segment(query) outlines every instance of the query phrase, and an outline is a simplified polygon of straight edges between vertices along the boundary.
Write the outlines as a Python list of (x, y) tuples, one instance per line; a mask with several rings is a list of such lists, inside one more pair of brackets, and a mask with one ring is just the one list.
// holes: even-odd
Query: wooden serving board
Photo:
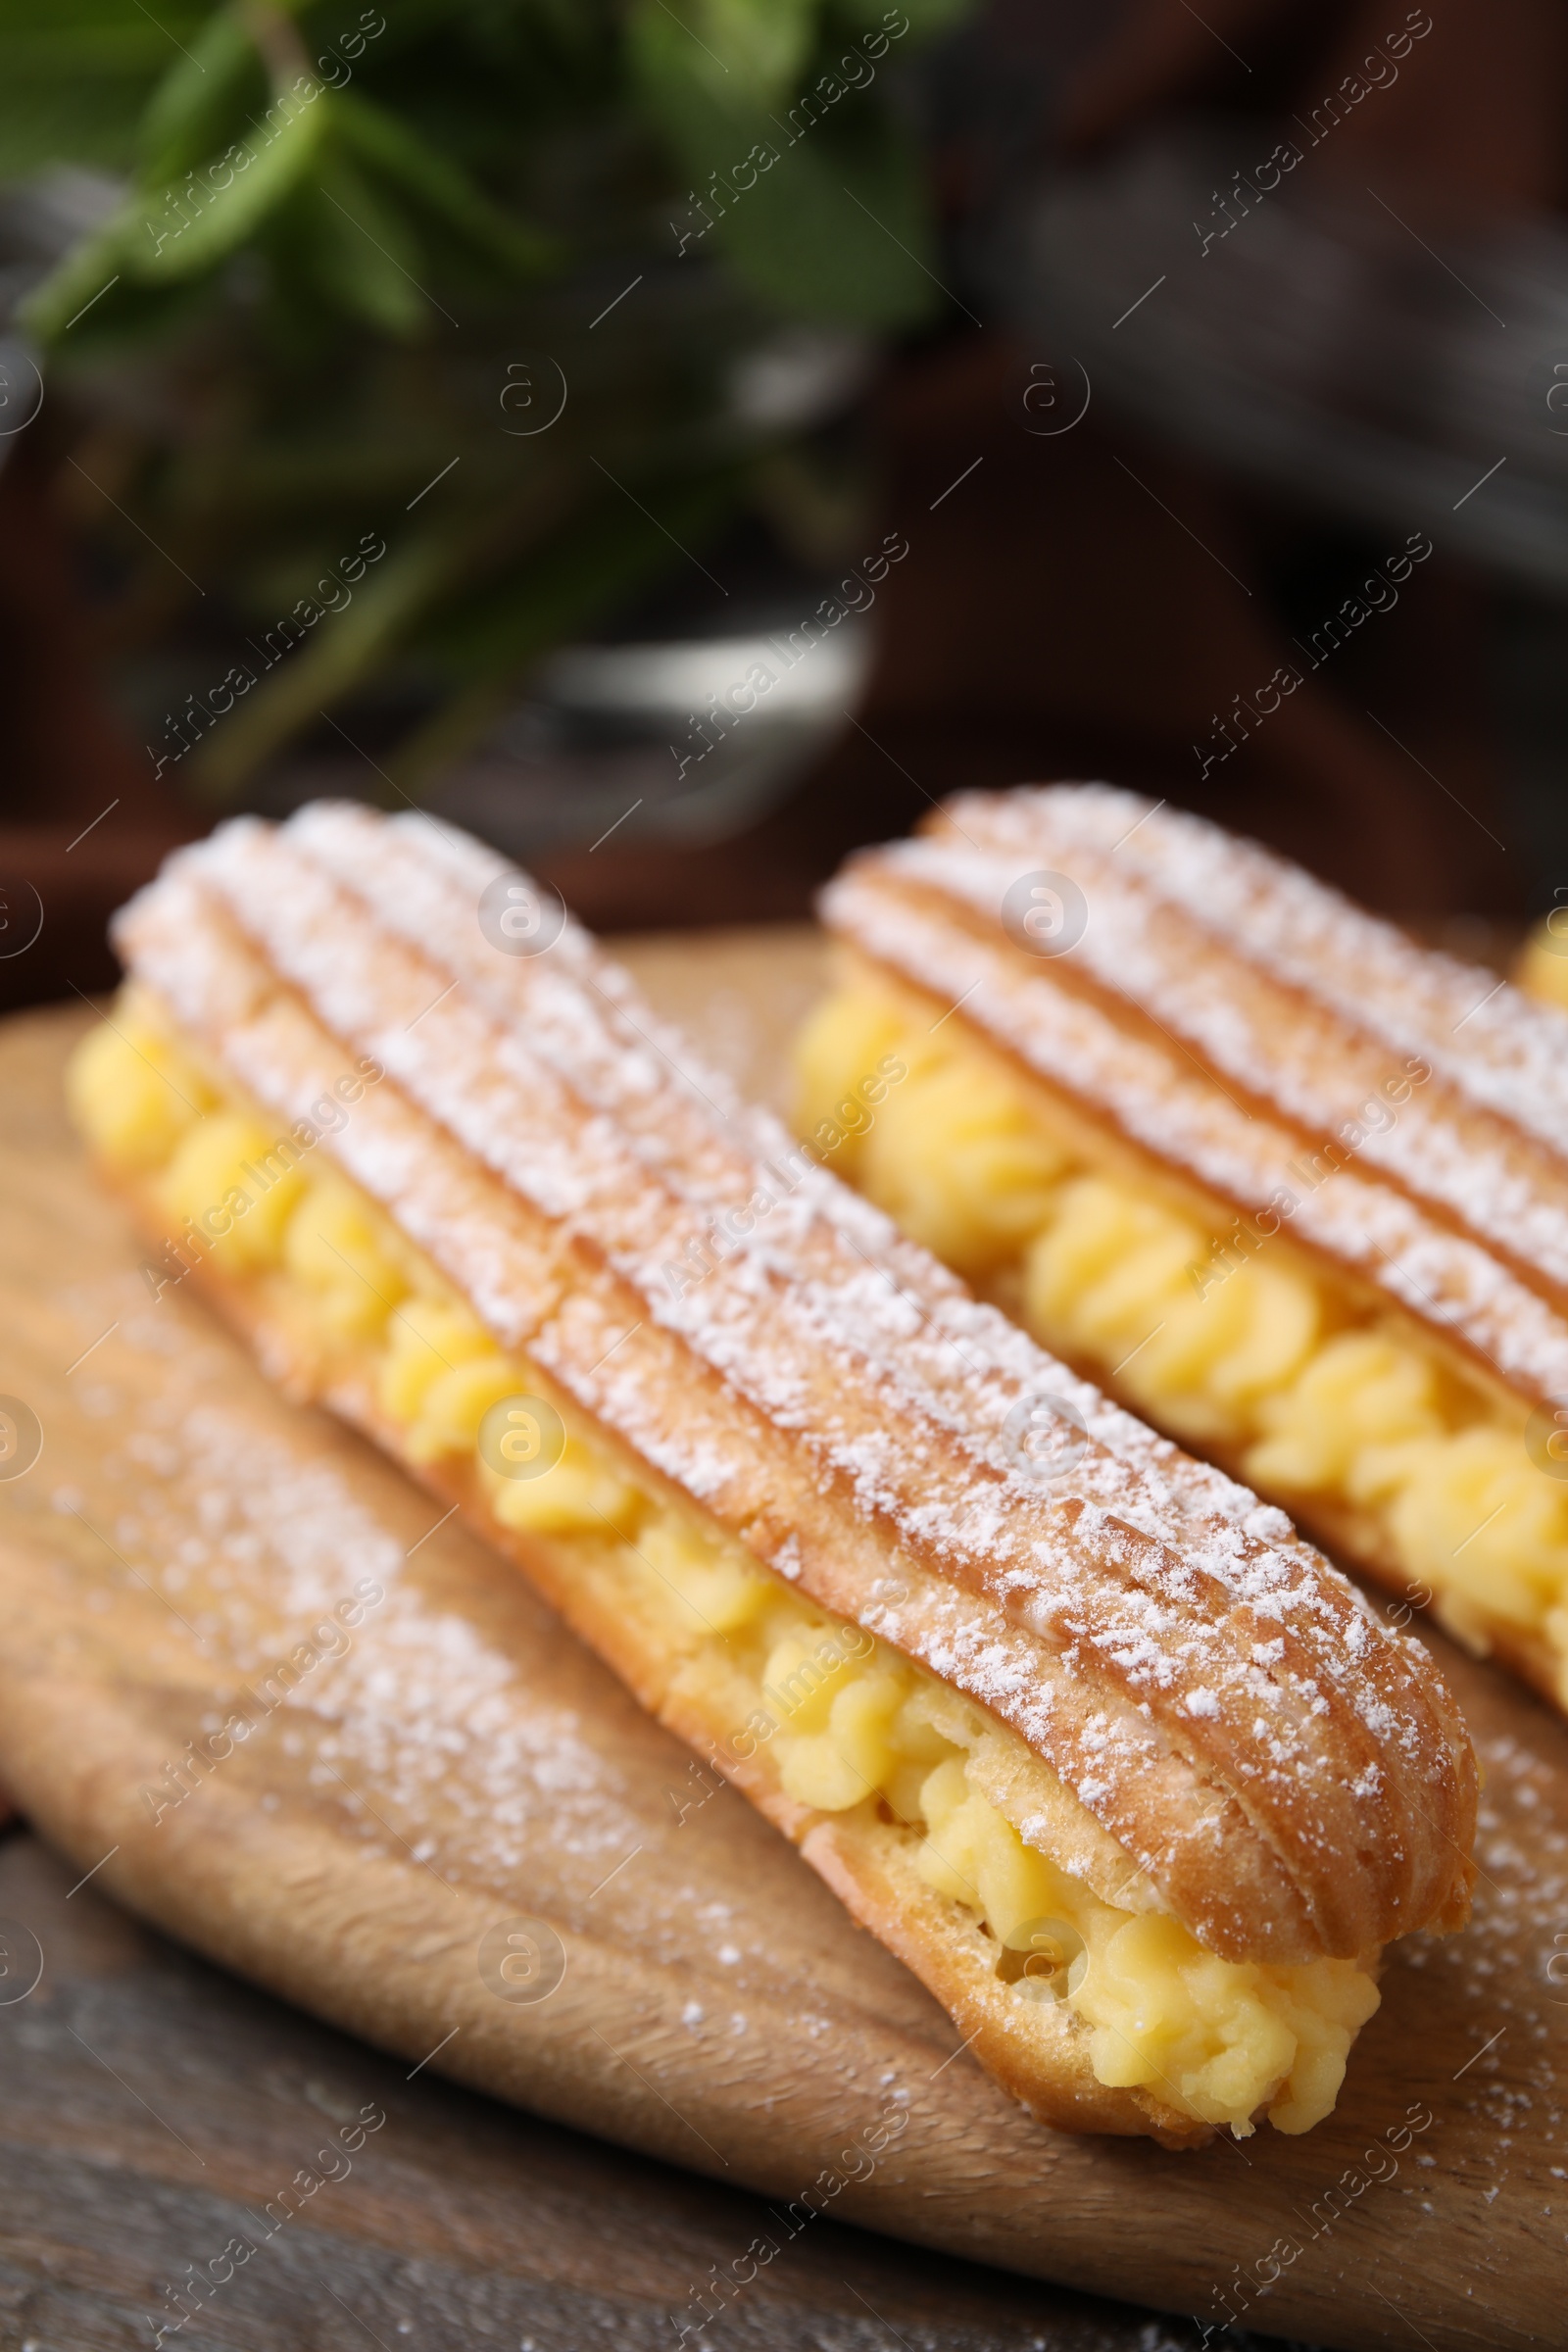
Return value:
[[(389, 2051), (520, 2105), (772, 2199), (782, 2247), (805, 2208), (1035, 2276), (1335, 2347), (1561, 2345), (1567, 2332), (1568, 2123), (1558, 2102), (1568, 2026), (1568, 1731), (1529, 1696), (1433, 1638), (1470, 1717), (1489, 1773), (1476, 1922), (1448, 1944), (1411, 1939), (1391, 1958), (1381, 2011), (1359, 2039), (1337, 2116), (1310, 2133), (1168, 2156), (1149, 2143), (1057, 2136), (1035, 2124), (978, 2070), (944, 2014), (738, 1796), (710, 1783), (507, 1570), (354, 1436), (278, 1401), (226, 1334), (175, 1291), (151, 1300), (123, 1216), (89, 1178), (63, 1116), (59, 1070), (86, 1014), (27, 1014), (0, 1028), (0, 1389), (37, 1415), (43, 1451), (26, 1473), (0, 1481), (0, 1783), (93, 1884), (221, 1964)], [(654, 999), (755, 1092), (777, 1092), (784, 1039), (819, 983), (818, 943), (794, 931), (646, 943), (627, 955)], [(216, 1764), (189, 1755), (239, 1711), (255, 1728)], [(385, 1592), (348, 1631), (333, 1613), (366, 1578)]]

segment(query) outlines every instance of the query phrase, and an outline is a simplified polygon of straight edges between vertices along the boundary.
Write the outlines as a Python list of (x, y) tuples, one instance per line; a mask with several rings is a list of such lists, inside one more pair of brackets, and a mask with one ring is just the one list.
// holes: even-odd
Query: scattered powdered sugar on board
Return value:
[[(1568, 2008), (1568, 1825), (1559, 1734), (1535, 1742), (1526, 1726), (1505, 1729), (1505, 1712), (1493, 1701), (1486, 1709), (1492, 1726), (1476, 1740), (1486, 1777), (1476, 1848), (1479, 1872), (1473, 1920), (1465, 1935), (1434, 1945), (1417, 1938), (1400, 1947), (1400, 1965), (1441, 1970), (1447, 1978), (1446, 1996), (1461, 2003), (1463, 2057), (1446, 2093), (1469, 2121), (1465, 2177), (1478, 2191), (1493, 2198), (1505, 2189), (1516, 2167), (1536, 2170), (1544, 2152), (1568, 2150), (1559, 2055)], [(1568, 2228), (1559, 2228), (1558, 2242), (1568, 2246)]]
[[(728, 2046), (743, 2038), (733, 2001), (764, 1999), (774, 2032), (748, 2062), (753, 2080), (780, 2064), (776, 2034), (830, 1999), (858, 2016), (876, 1986), (877, 2017), (918, 2036), (931, 2032), (928, 1998), (896, 1963), (858, 1936), (841, 1937), (837, 1898), (793, 1860), (782, 1895), (773, 1881), (784, 1860), (776, 1832), (638, 1707), (517, 1576), (325, 1416), (289, 1409), (264, 1387), (247, 1355), (186, 1289), (171, 1285), (154, 1304), (140, 1276), (128, 1270), (51, 1291), (76, 1339), (61, 1349), (66, 1361), (90, 1343), (122, 1401), (108, 1430), (74, 1404), (74, 1383), (48, 1417), (53, 1482), (0, 1482), (0, 1523), (36, 1557), (73, 1681), (84, 1672), (154, 1744), (113, 1776), (115, 1801), (163, 1807), (151, 1853), (178, 1880), (189, 1868), (172, 1838), (217, 1797), (252, 1810), (261, 1840), (324, 1817), (347, 1874), (361, 1856), (429, 1871), (425, 1940), (433, 1957), (451, 1951), (447, 1886), (485, 1898), (497, 1922), (536, 1913), (627, 1962), (653, 2002), (700, 1995)], [(383, 1594), (348, 1629), (334, 1614), (365, 1580)], [(291, 1900), (288, 1878), (274, 1876), (260, 1897), (279, 1913)], [(237, 1712), (254, 1728), (229, 1748), (221, 1737)], [(646, 2070), (664, 2082), (667, 2048)]]
[[(234, 1377), (232, 1356), (206, 1338), (199, 1313), (165, 1310), (126, 1318), (121, 1344), (129, 1357), (157, 1349), (157, 1374), (124, 1385), (133, 1401), (102, 1465), (106, 1501), (79, 1505), (90, 1524), (109, 1508), (131, 1574), (168, 1597), (202, 1642), (204, 1661), (266, 1737), (318, 1757), (311, 1776), (319, 1793), (360, 1811), (370, 1838), (419, 1850), (439, 1822), (443, 1866), (504, 1885), (547, 1838), (558, 1853), (613, 1861), (649, 1834), (634, 1792), (586, 1733), (573, 1698), (520, 1679), (518, 1662), (486, 1627), (430, 1599), (398, 1540), (354, 1491), (308, 1418), (294, 1430), (282, 1414), (261, 1427), (253, 1398), (211, 1396)], [(515, 1572), (496, 1562), (491, 1573), (510, 1583)], [(373, 1788), (373, 1807), (354, 1792)]]

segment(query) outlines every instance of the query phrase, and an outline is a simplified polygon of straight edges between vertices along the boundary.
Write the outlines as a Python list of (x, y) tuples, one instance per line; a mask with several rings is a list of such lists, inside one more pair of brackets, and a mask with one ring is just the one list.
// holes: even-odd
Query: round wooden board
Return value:
[[(44, 1012), (0, 1029), (0, 1387), (37, 1413), (44, 1450), (26, 1474), (0, 1483), (0, 1776), (40, 1829), (103, 1888), (210, 1957), (379, 2046), (505, 2099), (774, 2199), (784, 2237), (792, 2204), (1032, 2275), (1337, 2346), (1560, 2344), (1568, 2159), (1557, 2094), (1568, 2001), (1568, 1746), (1564, 1727), (1509, 1683), (1443, 1647), (1490, 1773), (1476, 1923), (1447, 1945), (1413, 1939), (1391, 1960), (1382, 2009), (1358, 2042), (1338, 2115), (1314, 2132), (1172, 2157), (1146, 2143), (1065, 2138), (1035, 2126), (962, 2053), (950, 2021), (740, 1798), (709, 1783), (512, 1575), (379, 1457), (325, 1418), (284, 1406), (223, 1331), (173, 1291), (153, 1302), (122, 1216), (88, 1176), (64, 1119), (59, 1069), (85, 1012)], [(755, 1092), (777, 1092), (784, 1038), (820, 981), (817, 942), (795, 931), (648, 942), (627, 951), (649, 993)], [(525, 1916), (561, 1941), (565, 1974), (546, 1999), (511, 1999), (484, 1939)], [(256, 1726), (218, 1766), (192, 1767), (189, 1747), (242, 1709)], [(349, 1635), (311, 1636), (367, 1577), (385, 1591)]]

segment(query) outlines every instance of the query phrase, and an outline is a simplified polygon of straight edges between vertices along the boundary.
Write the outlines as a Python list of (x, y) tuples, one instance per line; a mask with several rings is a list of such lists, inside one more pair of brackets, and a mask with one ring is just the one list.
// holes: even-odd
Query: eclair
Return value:
[[(1168, 1434), (1243, 1478), (1342, 1557), (1423, 1604), (1474, 1651), (1494, 1653), (1559, 1705), (1568, 1705), (1568, 1021), (1484, 971), (1422, 949), (1291, 865), (1194, 817), (1101, 785), (957, 797), (915, 839), (855, 857), (825, 894), (824, 918), (844, 950), (842, 977), (800, 1040), (801, 1127), (833, 1165), (1057, 1354)], [(908, 1074), (872, 1105), (863, 1077), (889, 1055)]]
[(445, 825), (322, 804), (276, 828), (245, 818), (176, 856), (115, 922), (126, 990), (72, 1065), (71, 1102), (100, 1166), (139, 1220), (154, 1296), (189, 1281), (231, 1321), (270, 1376), (366, 1432), (528, 1577), (649, 1709), (746, 1794), (949, 2010), (978, 2060), (1048, 2125), (1195, 2145), (1224, 2129), (1303, 2131), (1331, 2109), (1389, 1940), (1464, 1921), (1477, 1777), (1466, 1730), (1426, 1653), (1380, 1619), (1272, 1507), (1148, 1430), (1056, 1361), (705, 1067), (543, 889)]

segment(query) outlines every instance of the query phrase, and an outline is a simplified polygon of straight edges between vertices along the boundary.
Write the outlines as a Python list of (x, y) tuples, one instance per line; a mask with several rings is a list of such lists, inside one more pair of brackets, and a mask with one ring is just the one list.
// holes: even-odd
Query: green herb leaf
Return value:
[(348, 91), (336, 99), (344, 140), (362, 160), (424, 205), (454, 232), (511, 272), (534, 276), (556, 258), (551, 241), (507, 215), (482, 194), (466, 172), (394, 114), (357, 92)]
[(306, 208), (299, 231), (309, 273), (335, 307), (401, 340), (416, 336), (431, 323), (431, 307), (418, 282), (424, 258), (400, 216), (384, 203), (348, 157), (334, 152), (323, 157), (318, 186), (301, 190), (300, 203)]
[(230, 10), (223, 10), (195, 34), (154, 93), (143, 116), (139, 133), (143, 183), (157, 187), (173, 181), (220, 151), (242, 125), (248, 105), (259, 110), (267, 94), (267, 74), (251, 33)]
[(632, 66), (652, 92), (684, 82), (706, 91), (716, 102), (734, 106), (752, 99), (765, 107), (793, 89), (812, 44), (816, 11), (812, 0), (637, 0), (627, 26)]
[(186, 0), (159, 0), (156, 22), (124, 0), (0, 0), (0, 52), (6, 62), (0, 79), (0, 178), (12, 178), (63, 161), (111, 169), (127, 169), (135, 153), (139, 113), (182, 43), (196, 39), (209, 9)]
[(942, 290), (931, 270), (932, 239), (923, 179), (908, 146), (890, 126), (879, 124), (852, 142), (825, 135), (818, 145), (784, 151), (776, 168), (719, 222), (719, 239), (737, 269), (756, 289), (788, 312), (874, 328), (891, 329), (915, 324), (939, 308)]
[(246, 242), (312, 170), (328, 124), (328, 100), (318, 87), (314, 98), (280, 92), (259, 125), (198, 172), (187, 172), (183, 181), (132, 202), (125, 220), (123, 248), (129, 271), (146, 282), (192, 276), (215, 266)]

